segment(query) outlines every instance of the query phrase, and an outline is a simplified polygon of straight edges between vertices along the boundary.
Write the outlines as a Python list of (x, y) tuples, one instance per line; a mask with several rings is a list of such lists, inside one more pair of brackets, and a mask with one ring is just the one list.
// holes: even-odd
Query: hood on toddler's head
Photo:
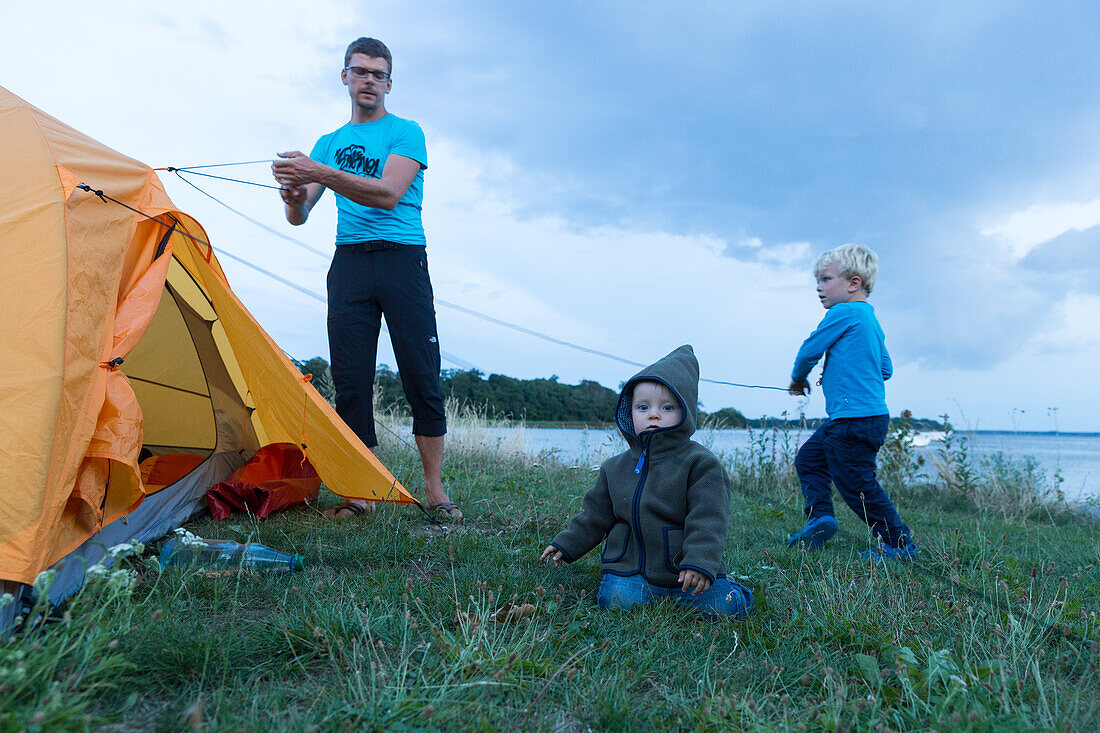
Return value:
[(634, 430), (631, 412), (634, 385), (640, 381), (647, 380), (659, 382), (671, 390), (682, 405), (684, 418), (679, 425), (661, 434), (683, 439), (690, 438), (696, 430), (698, 394), (699, 366), (692, 347), (684, 344), (649, 366), (644, 368), (628, 380), (621, 391), (616, 410), (616, 422), (620, 431), (631, 444), (636, 444), (639, 440)]

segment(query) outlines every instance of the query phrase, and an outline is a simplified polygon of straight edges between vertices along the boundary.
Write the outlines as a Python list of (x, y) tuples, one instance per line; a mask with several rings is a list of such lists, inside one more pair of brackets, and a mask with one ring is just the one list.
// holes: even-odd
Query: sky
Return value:
[[(13, 5), (0, 29), (0, 85), (84, 133), (155, 168), (269, 159), (280, 150), (310, 150), (317, 138), (347, 122), (351, 105), (339, 76), (347, 43), (363, 34), (383, 39), (395, 57), (388, 111), (420, 122), (429, 145), (423, 214), (436, 299), (636, 362), (650, 363), (684, 342), (694, 345), (704, 378), (786, 387), (794, 354), (822, 316), (811, 270), (817, 255), (844, 242), (862, 243), (880, 254), (880, 273), (871, 298), (896, 367), (886, 393), (892, 415), (904, 409), (972, 429), (1100, 431), (1100, 386), (1093, 376), (1100, 353), (1100, 59), (1094, 50), (1100, 7), (1093, 3), (715, 2), (379, 2), (199, 2), (167, 6), (141, 2)], [(444, 366), (573, 383), (590, 378), (616, 390), (636, 369), (500, 327), (436, 303)], [(238, 216), (169, 173), (160, 174), (175, 203), (202, 223), (214, 245), (323, 297), (328, 261)], [(328, 355), (323, 302), (222, 256), (231, 285), (267, 331), (296, 359)], [(335, 231), (335, 199), (327, 192), (304, 227), (288, 226), (274, 190), (190, 176), (203, 190), (274, 231), (329, 254)], [(704, 384), (699, 393), (704, 410), (733, 406), (750, 416), (796, 414), (804, 403), (781, 392)], [(207, 171), (272, 184), (268, 165), (260, 164)], [(816, 391), (804, 408), (808, 416), (824, 415), (824, 400)], [(395, 365), (384, 336), (378, 361)]]

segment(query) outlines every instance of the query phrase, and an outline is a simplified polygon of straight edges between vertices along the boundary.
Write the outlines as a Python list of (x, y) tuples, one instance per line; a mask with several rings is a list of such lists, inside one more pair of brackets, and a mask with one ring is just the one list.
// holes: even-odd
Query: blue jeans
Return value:
[(893, 548), (907, 541), (910, 531), (898, 514), (893, 503), (876, 478), (876, 456), (885, 439), (889, 423), (889, 415), (871, 417), (830, 419), (824, 422), (798, 451), (795, 464), (804, 497), (806, 519), (813, 519), (825, 516), (835, 516), (831, 495), (833, 483), (846, 504), (871, 527), (871, 533)]
[(600, 582), (597, 595), (597, 604), (601, 609), (629, 610), (636, 606), (649, 603), (660, 598), (669, 597), (676, 603), (691, 607), (706, 614), (733, 617), (741, 620), (748, 615), (754, 603), (753, 594), (749, 589), (725, 577), (717, 578), (708, 590), (697, 595), (692, 595), (692, 591), (683, 592), (679, 586), (667, 588), (650, 584), (642, 575), (621, 576), (604, 573)]

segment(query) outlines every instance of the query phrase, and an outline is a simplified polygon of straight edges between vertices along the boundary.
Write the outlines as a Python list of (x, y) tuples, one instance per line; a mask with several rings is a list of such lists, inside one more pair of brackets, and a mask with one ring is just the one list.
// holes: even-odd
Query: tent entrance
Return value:
[(253, 432), (246, 429), (248, 410), (245, 399), (231, 373), (239, 370), (210, 300), (177, 260), (173, 257), (157, 311), (145, 333), (120, 367), (127, 377), (141, 407), (143, 419), (142, 478), (148, 495), (184, 477), (208, 456), (218, 452), (254, 451), (260, 447)]

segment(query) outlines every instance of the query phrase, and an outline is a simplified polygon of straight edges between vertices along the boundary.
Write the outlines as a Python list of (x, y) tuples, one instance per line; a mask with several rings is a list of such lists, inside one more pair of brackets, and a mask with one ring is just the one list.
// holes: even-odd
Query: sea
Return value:
[[(965, 438), (969, 457), (978, 469), (998, 455), (1014, 461), (1021, 461), (1029, 457), (1035, 461), (1048, 487), (1058, 486), (1069, 501), (1081, 501), (1089, 497), (1100, 499), (1100, 433), (1069, 433), (1006, 431), (958, 431), (954, 436), (955, 442)], [(506, 450), (521, 451), (533, 459), (555, 459), (567, 465), (582, 465), (596, 467), (605, 459), (626, 449), (626, 444), (617, 431), (601, 429), (519, 427), (514, 428), (478, 427), (476, 439)], [(736, 460), (753, 446), (767, 451), (796, 448), (810, 433), (772, 431), (768, 433), (745, 430), (705, 430), (697, 433), (694, 439), (719, 454)], [(915, 453), (925, 457), (925, 474), (931, 477), (938, 457), (944, 446), (942, 433), (917, 433), (914, 442)], [(456, 435), (457, 441), (475, 437)]]

